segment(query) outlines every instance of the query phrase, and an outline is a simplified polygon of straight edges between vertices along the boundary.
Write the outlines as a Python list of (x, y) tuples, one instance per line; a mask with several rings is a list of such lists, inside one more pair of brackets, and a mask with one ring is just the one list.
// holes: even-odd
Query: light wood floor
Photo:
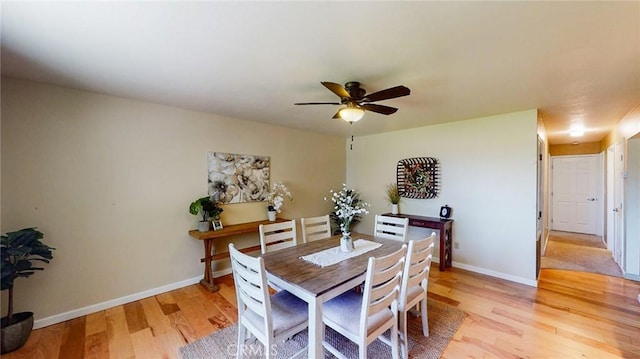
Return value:
[[(429, 297), (454, 305), (469, 314), (444, 353), (445, 358), (640, 358), (640, 304), (636, 301), (640, 290), (640, 283), (618, 278), (586, 273), (551, 270), (543, 270), (538, 289), (458, 269), (440, 273), (434, 265), (431, 272), (429, 287)], [(208, 293), (197, 284), (34, 331), (26, 345), (18, 351), (2, 356), (3, 359), (30, 358), (177, 358), (176, 349), (231, 324), (236, 321), (235, 295), (232, 278), (227, 276), (218, 279), (220, 292)]]

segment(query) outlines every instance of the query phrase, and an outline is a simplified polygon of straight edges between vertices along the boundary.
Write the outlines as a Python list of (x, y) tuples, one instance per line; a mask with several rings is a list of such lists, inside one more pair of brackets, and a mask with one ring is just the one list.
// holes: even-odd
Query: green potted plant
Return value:
[(223, 212), (223, 209), (216, 204), (210, 197), (203, 197), (196, 200), (190, 204), (189, 208), (189, 212), (194, 215), (202, 215), (202, 220), (198, 224), (198, 230), (201, 232), (207, 232), (210, 228), (210, 218), (219, 219), (219, 215)]
[(45, 236), (35, 228), (25, 228), (15, 232), (10, 232), (1, 236), (0, 244), (1, 250), (1, 290), (8, 290), (8, 310), (7, 316), (1, 318), (1, 330), (2, 334), (1, 345), (1, 353), (7, 353), (22, 347), (28, 338), (33, 327), (33, 312), (25, 312), (13, 313), (13, 289), (15, 279), (21, 277), (28, 278), (36, 272), (44, 270), (44, 268), (34, 266), (35, 262), (41, 262), (48, 263), (53, 258), (52, 253), (53, 248), (46, 245), (40, 241)]
[(400, 198), (399, 191), (396, 183), (392, 184), (388, 184), (386, 188), (386, 192), (387, 200), (391, 203), (392, 207), (392, 214), (398, 214), (399, 212), (398, 206), (399, 204)]

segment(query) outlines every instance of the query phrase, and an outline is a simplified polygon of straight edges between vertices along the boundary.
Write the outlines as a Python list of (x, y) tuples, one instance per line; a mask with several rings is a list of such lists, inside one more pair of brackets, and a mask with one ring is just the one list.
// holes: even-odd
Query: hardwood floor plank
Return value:
[(156, 341), (151, 332), (150, 328), (147, 328), (131, 333), (131, 339), (135, 356), (135, 358), (162, 358), (162, 356), (158, 350), (159, 349), (157, 345)]
[(161, 335), (171, 330), (171, 326), (169, 320), (163, 311), (161, 305), (155, 296), (153, 297), (145, 298), (140, 301), (142, 306), (143, 311), (149, 327), (153, 335), (156, 336)]
[(126, 321), (124, 310), (122, 306), (118, 306), (106, 310), (108, 344), (110, 358), (115, 359), (130, 359), (135, 358), (135, 354), (133, 348), (130, 333)]
[(81, 358), (84, 356), (85, 338), (86, 316), (84, 316), (68, 321), (66, 326), (65, 326), (60, 348), (59, 358)]
[[(633, 358), (640, 358), (640, 307), (636, 298), (640, 290), (640, 283), (595, 274), (552, 270), (543, 270), (536, 288), (454, 268), (441, 273), (433, 266), (430, 276), (428, 297), (456, 307), (468, 314), (443, 354), (443, 358)], [(26, 345), (16, 352), (3, 355), (1, 359), (68, 359), (64, 355), (82, 352), (80, 358), (140, 359), (155, 358), (177, 359), (177, 349), (238, 321), (232, 275), (216, 278), (220, 291), (210, 293), (197, 284), (44, 328), (34, 331)]]
[(85, 335), (88, 336), (102, 332), (106, 332), (107, 328), (107, 323), (106, 318), (105, 311), (101, 311), (93, 313), (86, 315), (86, 322)]
[(132, 334), (145, 329), (149, 327), (142, 305), (140, 301), (137, 301), (129, 303), (123, 305), (125, 315), (130, 334)]
[(109, 359), (110, 355), (109, 352), (109, 348), (107, 330), (101, 332), (95, 333), (89, 335), (85, 338), (84, 359)]

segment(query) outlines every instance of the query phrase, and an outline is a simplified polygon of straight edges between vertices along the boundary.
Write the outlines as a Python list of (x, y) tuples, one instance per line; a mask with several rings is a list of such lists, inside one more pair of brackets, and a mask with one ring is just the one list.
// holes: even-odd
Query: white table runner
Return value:
[(383, 244), (363, 239), (354, 240), (355, 249), (351, 252), (342, 252), (339, 246), (331, 248), (315, 253), (299, 257), (301, 259), (323, 267), (335, 264), (346, 259), (354, 257), (378, 248)]

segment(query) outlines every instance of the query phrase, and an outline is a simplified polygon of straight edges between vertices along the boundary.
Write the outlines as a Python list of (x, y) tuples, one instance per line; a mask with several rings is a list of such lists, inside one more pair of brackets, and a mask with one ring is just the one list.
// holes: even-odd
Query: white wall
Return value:
[(439, 160), (441, 168), (441, 193), (437, 199), (401, 199), (400, 213), (430, 216), (438, 216), (440, 206), (447, 204), (453, 208), (454, 227), (453, 236), (460, 248), (453, 250), (453, 265), (535, 286), (536, 234), (536, 182), (537, 110), (526, 111), (356, 138), (352, 150), (347, 150), (347, 177), (348, 185), (360, 191), (363, 199), (371, 204), (371, 211), (355, 229), (360, 232), (371, 233), (373, 226), (373, 215), (390, 211), (384, 196), (385, 184), (395, 182), (397, 161), (412, 157), (434, 157)]
[(625, 179), (624, 196), (625, 212), (624, 210), (626, 228), (625, 233), (625, 275), (633, 275), (636, 279), (640, 278), (640, 134), (628, 141), (627, 152), (627, 178)]
[[(54, 258), (44, 271), (28, 279), (18, 279), (15, 286), (16, 311), (34, 311), (37, 319), (79, 309), (202, 276), (203, 244), (187, 235), (188, 230), (196, 227), (197, 218), (188, 213), (189, 203), (207, 192), (207, 151), (216, 151), (270, 156), (272, 181), (285, 181), (294, 196), (294, 201), (284, 206), (282, 216), (296, 218), (327, 213), (331, 207), (323, 198), (331, 188), (338, 188), (345, 179), (345, 160), (344, 138), (316, 134), (143, 102), (11, 79), (2, 78), (2, 99), (1, 224), (3, 233), (29, 226), (37, 226), (45, 235), (45, 243), (55, 247)], [(266, 203), (227, 205), (221, 219), (226, 224), (266, 219)], [(241, 246), (258, 243), (258, 233), (232, 239)], [(215, 242), (218, 250), (225, 250), (226, 242)]]

